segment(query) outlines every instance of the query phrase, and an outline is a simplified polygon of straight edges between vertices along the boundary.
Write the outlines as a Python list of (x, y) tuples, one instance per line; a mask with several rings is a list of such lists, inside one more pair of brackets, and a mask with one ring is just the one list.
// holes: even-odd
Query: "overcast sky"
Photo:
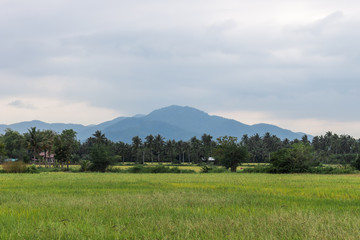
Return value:
[(328, 131), (360, 137), (360, 30), (360, 2), (356, 0), (251, 0), (131, 0), (0, 0), (0, 123), (6, 124), (36, 119), (48, 122), (64, 122), (94, 124), (120, 116), (129, 116), (140, 113), (148, 113), (155, 109), (175, 104), (191, 106), (209, 113), (235, 119), (247, 124), (268, 123), (295, 131), (300, 131), (315, 135), (323, 134)]

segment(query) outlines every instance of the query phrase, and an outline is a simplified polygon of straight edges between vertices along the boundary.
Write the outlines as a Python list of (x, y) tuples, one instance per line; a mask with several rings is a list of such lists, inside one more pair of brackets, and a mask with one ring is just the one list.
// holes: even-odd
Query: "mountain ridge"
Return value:
[[(209, 114), (203, 111), (187, 106), (173, 105), (155, 110), (146, 115), (138, 114), (131, 117), (120, 117), (95, 125), (91, 125), (87, 126), (79, 124), (57, 123), (48, 123), (37, 120), (20, 122), (8, 125), (0, 124), (0, 133), (4, 133), (5, 129), (8, 128), (22, 133), (27, 132), (29, 128), (36, 127), (41, 130), (50, 129), (56, 132), (60, 132), (65, 129), (72, 129), (78, 133), (78, 139), (83, 142), (97, 130), (102, 131), (111, 141), (118, 141), (131, 142), (132, 137), (137, 136), (144, 138), (148, 135), (155, 135), (159, 134), (168, 139), (182, 140), (186, 141), (195, 136), (199, 138), (205, 133), (211, 135), (215, 138), (227, 135), (240, 138), (245, 134), (251, 136), (256, 134), (263, 135), (267, 132), (277, 136), (282, 139), (288, 138), (290, 141), (296, 138), (300, 139), (305, 133), (291, 131), (274, 125), (263, 123), (248, 125), (235, 120)], [(307, 135), (311, 138), (313, 136)]]

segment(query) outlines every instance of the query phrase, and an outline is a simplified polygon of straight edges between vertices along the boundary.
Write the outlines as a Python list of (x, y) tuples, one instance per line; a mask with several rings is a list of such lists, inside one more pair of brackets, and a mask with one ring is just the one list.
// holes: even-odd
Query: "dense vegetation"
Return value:
[(199, 139), (194, 137), (187, 141), (166, 140), (160, 135), (148, 135), (144, 140), (137, 136), (133, 137), (132, 143), (118, 142), (113, 142), (107, 139), (105, 135), (97, 130), (92, 137), (81, 143), (76, 138), (76, 133), (72, 130), (64, 130), (61, 134), (48, 130), (41, 131), (33, 127), (24, 135), (10, 129), (6, 130), (5, 134), (0, 135), (0, 161), (7, 159), (17, 159), (29, 163), (34, 162), (49, 165), (49, 162), (44, 160), (49, 158), (51, 154), (55, 154), (55, 160), (52, 165), (87, 164), (83, 170), (105, 171), (109, 165), (130, 162), (139, 164), (159, 162), (170, 162), (175, 164), (184, 163), (192, 163), (199, 164), (208, 162), (209, 158), (215, 157), (215, 163), (235, 171), (237, 166), (243, 162), (260, 163), (270, 163), (272, 168), (263, 169), (258, 171), (279, 173), (296, 172), (308, 172), (315, 171), (314, 167), (324, 164), (341, 164), (346, 167), (351, 166), (360, 169), (359, 155), (360, 151), (360, 141), (348, 135), (339, 135), (328, 132), (322, 136), (316, 136), (310, 142), (306, 134), (300, 139), (291, 140), (286, 139), (282, 140), (274, 135), (267, 133), (263, 136), (256, 134), (252, 136), (245, 135), (239, 140), (234, 137), (227, 136), (214, 140), (212, 136), (205, 134)]

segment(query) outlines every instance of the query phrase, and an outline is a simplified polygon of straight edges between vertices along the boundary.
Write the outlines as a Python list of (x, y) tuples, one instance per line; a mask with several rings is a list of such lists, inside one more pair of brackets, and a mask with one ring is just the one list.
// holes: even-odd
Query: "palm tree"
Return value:
[(40, 152), (42, 148), (42, 138), (40, 130), (36, 129), (36, 127), (33, 127), (29, 129), (28, 130), (27, 140), (28, 144), (28, 148), (32, 154), (34, 161), (38, 160), (40, 165), (39, 156)]
[(105, 136), (100, 130), (96, 130), (94, 134), (93, 135), (94, 139), (96, 144), (106, 144), (108, 140)]
[(191, 138), (190, 142), (191, 150), (193, 157), (193, 161), (199, 163), (200, 161), (200, 151), (201, 141), (194, 136), (194, 137)]
[(212, 140), (213, 137), (211, 135), (207, 134), (203, 134), (201, 138), (202, 143), (204, 151), (205, 159), (208, 159), (210, 157), (212, 150), (211, 146)]
[(148, 149), (149, 148), (151, 158), (151, 162), (153, 162), (153, 149), (154, 141), (154, 137), (151, 133), (150, 135), (146, 136), (145, 141), (146, 139), (145, 145)]
[(56, 135), (56, 134), (54, 131), (50, 130), (46, 130), (40, 133), (42, 133), (42, 144), (41, 149), (44, 153), (44, 159), (45, 167), (47, 167), (47, 154), (51, 155), (54, 144), (54, 139)]
[(159, 134), (155, 137), (154, 142), (154, 146), (157, 153), (157, 161), (160, 162), (160, 154), (163, 149), (164, 143), (164, 137), (163, 137)]
[(174, 162), (174, 150), (176, 143), (176, 141), (174, 140), (170, 140), (166, 141), (164, 148), (165, 146), (165, 152), (167, 156), (167, 160), (171, 162)]
[(136, 136), (132, 138), (132, 146), (135, 152), (136, 158), (136, 162), (138, 162), (138, 153), (140, 146), (141, 148), (142, 141), (140, 137), (138, 136)]

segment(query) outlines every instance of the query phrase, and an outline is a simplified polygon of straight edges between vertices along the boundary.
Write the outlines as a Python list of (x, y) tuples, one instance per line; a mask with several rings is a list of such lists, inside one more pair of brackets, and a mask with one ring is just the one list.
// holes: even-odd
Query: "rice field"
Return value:
[(23, 174), (0, 174), (0, 239), (360, 239), (360, 175), (320, 175), (296, 174), (282, 175), (227, 173), (219, 174), (127, 174), (105, 173), (59, 173)]

